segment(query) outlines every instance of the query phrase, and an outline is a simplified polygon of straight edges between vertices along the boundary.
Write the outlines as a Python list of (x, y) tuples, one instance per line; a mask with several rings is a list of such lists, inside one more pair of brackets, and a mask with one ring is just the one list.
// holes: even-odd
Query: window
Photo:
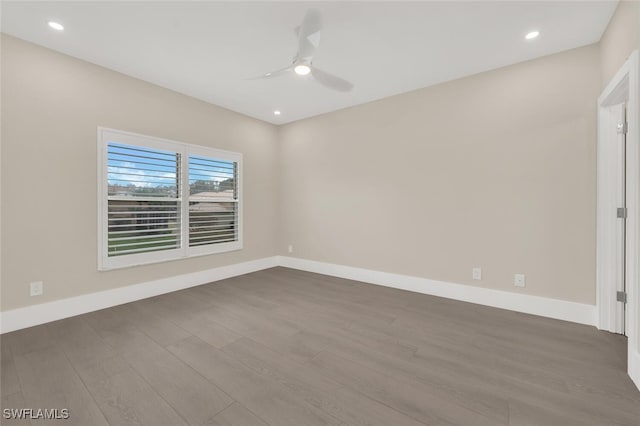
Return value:
[(98, 137), (99, 147), (99, 269), (104, 270), (242, 249), (240, 175), (242, 159), (241, 154), (181, 143), (147, 136), (100, 128)]

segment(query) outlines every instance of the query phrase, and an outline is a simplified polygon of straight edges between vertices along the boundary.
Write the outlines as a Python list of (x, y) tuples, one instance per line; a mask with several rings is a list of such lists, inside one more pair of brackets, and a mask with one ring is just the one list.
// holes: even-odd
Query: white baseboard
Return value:
[(640, 352), (637, 350), (630, 349), (628, 352), (628, 373), (633, 382), (634, 382), (636, 386), (640, 391)]
[[(0, 332), (5, 333), (150, 297), (245, 274), (277, 266), (281, 266), (426, 294), (505, 309), (584, 324), (596, 325), (596, 306), (584, 304), (445, 282), (422, 278), (308, 260), (283, 256), (274, 256), (265, 258), (123, 287), (11, 310), (0, 313)], [(640, 378), (640, 360), (638, 366), (636, 377)]]
[(596, 306), (536, 296), (445, 282), (410, 276), (326, 263), (291, 257), (280, 256), (279, 262), (280, 266), (379, 285), (452, 299), (520, 312), (583, 324), (595, 326), (597, 311)]
[(278, 255), (260, 259), (167, 278), (74, 297), (2, 312), (0, 314), (0, 333), (5, 333), (94, 311), (187, 288), (241, 275), (277, 266), (279, 261)]

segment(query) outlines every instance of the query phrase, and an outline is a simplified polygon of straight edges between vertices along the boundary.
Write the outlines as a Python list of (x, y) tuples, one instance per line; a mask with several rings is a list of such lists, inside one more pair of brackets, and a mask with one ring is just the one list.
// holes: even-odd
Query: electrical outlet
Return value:
[(482, 278), (482, 269), (479, 267), (476, 267), (472, 268), (472, 278), (475, 280), (481, 280)]
[(39, 281), (35, 282), (31, 282), (30, 285), (30, 296), (38, 296), (43, 294), (43, 283), (42, 281)]
[(525, 275), (523, 274), (515, 274), (514, 277), (514, 286), (521, 287), (525, 287), (526, 282), (525, 279)]
[(288, 252), (291, 253), (293, 252), (293, 245), (288, 245)]

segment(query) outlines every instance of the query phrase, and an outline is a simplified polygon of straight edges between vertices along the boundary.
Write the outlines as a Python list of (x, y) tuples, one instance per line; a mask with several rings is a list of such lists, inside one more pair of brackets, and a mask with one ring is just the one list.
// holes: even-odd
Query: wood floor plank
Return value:
[(306, 361), (312, 358), (323, 349), (325, 345), (318, 345), (313, 342), (307, 342), (299, 339), (300, 326), (287, 319), (280, 318), (276, 315), (254, 311), (244, 312), (224, 309), (216, 307), (196, 313), (205, 319), (220, 324), (238, 334), (261, 343), (272, 349), (290, 356), (302, 362)]
[(3, 335), (2, 340), (3, 346), (7, 345), (14, 357), (27, 354), (33, 351), (42, 350), (56, 344), (55, 338), (49, 334), (47, 324), (28, 328), (15, 332), (8, 333)]
[(89, 389), (107, 418), (110, 425), (144, 425), (173, 426), (186, 424), (186, 420), (180, 417), (170, 405), (163, 399), (132, 369), (115, 374), (103, 379), (86, 383)]
[[(24, 417), (20, 418), (16, 411), (22, 408), (26, 408), (24, 396), (21, 391), (8, 394), (3, 391), (0, 406), (0, 410), (2, 417), (0, 424), (14, 426), (28, 426), (32, 424), (28, 418)], [(10, 413), (10, 417), (5, 417), (5, 409), (12, 410)], [(11, 417), (11, 412), (15, 413), (15, 417)]]
[(254, 331), (282, 335), (292, 335), (300, 331), (300, 327), (294, 322), (286, 319), (279, 318), (271, 313), (252, 307), (228, 303), (219, 300), (211, 301), (216, 305), (200, 311), (205, 317), (213, 321), (224, 325), (228, 328), (240, 334)]
[(93, 328), (80, 316), (54, 322), (48, 325), (51, 335), (55, 337), (58, 342), (58, 346), (64, 353), (84, 383), (106, 379), (114, 375), (128, 370), (129, 366), (125, 360), (103, 340)]
[[(553, 372), (547, 371), (538, 365), (532, 366), (526, 363), (509, 363), (495, 355), (487, 356), (481, 351), (470, 351), (468, 347), (447, 347), (446, 341), (433, 341), (424, 345), (413, 358), (399, 359), (377, 355), (363, 351), (356, 352), (354, 347), (351, 355), (342, 345), (331, 346), (348, 357), (357, 357), (358, 361), (372, 368), (421, 381), (433, 386), (442, 387), (457, 392), (462, 396), (471, 393), (476, 395), (472, 400), (482, 401), (481, 395), (485, 395), (484, 402), (489, 407), (495, 406), (487, 395), (505, 400), (514, 394), (519, 394), (522, 398), (536, 401), (539, 405), (552, 409), (558, 404), (576, 407), (593, 396), (583, 391), (580, 395), (571, 395), (565, 382), (566, 378)], [(602, 421), (619, 418), (623, 424), (635, 415), (640, 416), (640, 411), (634, 410), (626, 416), (621, 414), (629, 411), (628, 407), (632, 407), (637, 392), (632, 392), (625, 401), (616, 400), (611, 403), (616, 394), (610, 394), (586, 405), (573, 416), (580, 418), (598, 418)], [(628, 408), (621, 410), (615, 408), (621, 404)]]
[[(451, 345), (448, 340), (431, 337), (428, 341), (416, 338), (412, 341), (419, 348), (410, 356), (403, 359), (407, 361), (428, 362), (442, 359), (451, 362), (458, 362), (461, 366), (472, 365), (478, 370), (488, 371), (524, 381), (530, 384), (535, 384), (560, 391), (566, 392), (568, 388), (563, 378), (553, 373), (538, 369), (533, 366), (479, 351), (469, 350), (469, 345)], [(352, 325), (349, 330), (357, 334), (364, 333), (368, 335), (380, 330), (365, 329)]]
[(452, 425), (456, 424), (473, 425), (508, 425), (508, 413), (497, 412), (490, 418), (486, 415), (470, 409), (449, 399), (442, 393), (435, 389), (398, 378), (363, 366), (357, 363), (335, 355), (329, 352), (323, 351), (312, 360), (313, 364), (328, 374), (331, 378), (403, 413), (418, 420), (430, 425)]
[[(419, 327), (424, 324), (425, 320), (436, 319), (440, 323), (447, 320), (451, 328), (460, 329), (467, 333), (472, 331), (478, 335), (496, 339), (504, 339), (514, 344), (526, 346), (530, 349), (543, 353), (552, 352), (556, 355), (569, 357), (573, 360), (585, 362), (594, 361), (602, 365), (609, 363), (618, 368), (624, 368), (624, 356), (614, 349), (615, 345), (599, 344), (604, 340), (609, 340), (605, 334), (596, 339), (597, 331), (592, 327), (558, 321), (553, 321), (511, 311), (441, 299), (438, 303), (432, 303), (420, 309), (410, 308), (418, 302), (413, 301), (403, 312), (398, 321), (415, 321)], [(460, 305), (454, 309), (456, 303)], [(506, 328), (503, 324), (510, 324)]]
[[(553, 412), (556, 410), (572, 412), (572, 417), (586, 422), (590, 422), (596, 419), (602, 424), (629, 424), (628, 422), (640, 415), (640, 407), (634, 408), (630, 404), (624, 412), (619, 412), (603, 400), (589, 399), (575, 395), (552, 386), (543, 386), (540, 381), (535, 382), (529, 382), (519, 377), (510, 377), (509, 372), (487, 371), (475, 367), (473, 361), (466, 364), (453, 361), (449, 358), (435, 357), (428, 357), (418, 353), (412, 366), (438, 365), (442, 371), (448, 371), (454, 381), (459, 382), (465, 380), (468, 385), (476, 386), (486, 392), (504, 399), (514, 399), (517, 394), (518, 401), (525, 401), (545, 411)], [(416, 373), (416, 377), (422, 379), (421, 373)]]
[(14, 359), (22, 387), (25, 403), (29, 408), (68, 409), (70, 418), (64, 423), (74, 425), (106, 425), (107, 421), (60, 348), (54, 345), (43, 349), (32, 351)]
[(175, 410), (192, 424), (205, 424), (210, 421), (221, 411), (230, 405), (233, 401), (226, 393), (182, 362), (169, 352), (143, 333), (137, 329), (126, 327), (104, 331), (105, 338), (136, 372)]
[(343, 386), (303, 364), (295, 362), (292, 358), (281, 354), (271, 350), (267, 347), (247, 338), (243, 338), (223, 348), (222, 351), (237, 361), (260, 374), (268, 377), (279, 383), (290, 387), (296, 391), (299, 391), (299, 385), (305, 383), (312, 384), (314, 389), (324, 393), (330, 393)]
[(2, 335), (0, 339), (2, 405), (14, 408), (71, 408), (69, 421), (38, 421), (31, 424), (137, 424), (170, 425), (203, 424), (226, 425), (441, 425), (640, 425), (640, 393), (626, 373), (626, 338), (586, 326), (291, 269), (277, 267)]
[[(478, 354), (478, 365), (483, 365), (483, 358), (485, 367), (504, 373), (509, 372), (514, 377), (520, 377), (529, 382), (548, 385), (558, 390), (558, 385), (554, 386), (550, 377), (555, 377), (557, 383), (563, 382), (562, 388), (575, 385), (580, 386), (588, 386), (593, 385), (599, 388), (613, 392), (621, 391), (625, 392), (629, 391), (626, 380), (626, 373), (623, 369), (605, 364), (581, 362), (570, 356), (563, 356), (553, 351), (541, 352), (538, 348), (523, 344), (516, 344), (507, 340), (476, 336), (472, 334), (466, 338), (461, 334), (457, 343), (451, 345), (451, 336), (445, 339), (432, 335), (425, 338), (417, 337), (420, 347), (417, 352), (417, 356), (449, 348), (460, 355)], [(466, 347), (474, 347), (474, 352), (465, 351)], [(474, 362), (468, 359), (460, 362)], [(450, 359), (460, 359), (459, 356)]]
[[(425, 386), (444, 399), (457, 403), (480, 414), (502, 421), (508, 417), (508, 406), (507, 397), (487, 391), (483, 386), (484, 382), (480, 380), (473, 381), (473, 377), (461, 375), (455, 370), (443, 369), (443, 363), (438, 360), (417, 365), (410, 363), (413, 358), (399, 357), (389, 351), (383, 353), (361, 343), (336, 334), (332, 336), (322, 336), (332, 343), (327, 345), (327, 351), (371, 369), (381, 374), (387, 374), (418, 387)], [(314, 333), (305, 332), (306, 338), (317, 339), (318, 335)]]
[(132, 325), (127, 320), (127, 319), (118, 314), (116, 310), (112, 308), (108, 309), (104, 309), (88, 313), (82, 316), (82, 319), (88, 323), (93, 329), (99, 332)]
[(175, 345), (169, 347), (170, 351), (203, 375), (230, 394), (233, 398), (270, 424), (286, 426), (311, 425), (338, 425), (340, 421), (309, 404), (277, 382), (266, 378), (245, 367), (228, 355), (220, 351), (197, 338), (193, 337), (184, 340)]
[(237, 360), (258, 373), (274, 380), (290, 389), (310, 404), (348, 424), (359, 425), (394, 425), (419, 426), (423, 424), (391, 408), (343, 386), (339, 383), (330, 379), (307, 365), (297, 364), (294, 360), (283, 356), (249, 339), (244, 338), (227, 346), (222, 350)]
[(22, 392), (11, 348), (6, 337), (2, 335), (0, 343), (0, 372), (1, 394), (5, 395), (17, 394), (21, 394)]
[(216, 426), (268, 426), (267, 424), (239, 403), (235, 402), (233, 404), (225, 409), (214, 418), (213, 425)]
[[(579, 386), (593, 385), (615, 392), (618, 385), (623, 387), (616, 390), (628, 393), (629, 386), (624, 369), (613, 367), (605, 363), (579, 361), (573, 357), (560, 354), (556, 351), (549, 350), (543, 351), (535, 344), (528, 342), (515, 343), (509, 339), (487, 336), (445, 321), (437, 321), (432, 319), (428, 321), (407, 323), (397, 322), (389, 326), (381, 327), (370, 327), (366, 325), (351, 325), (350, 329), (355, 332), (374, 333), (381, 333), (389, 337), (411, 342), (421, 347), (417, 353), (426, 351), (431, 352), (446, 347), (456, 355), (453, 359), (463, 356), (476, 356), (483, 357), (499, 371), (504, 372), (511, 366), (514, 377), (520, 374), (522, 378), (533, 382), (546, 381), (548, 385), (552, 385), (550, 377), (555, 376), (559, 387), (565, 388), (562, 382)], [(599, 333), (591, 336), (592, 340), (598, 341), (601, 346), (617, 347), (619, 351), (624, 341), (612, 341), (608, 333)], [(556, 344), (571, 347), (571, 343), (560, 342)], [(471, 359), (465, 359), (466, 364), (474, 361)], [(482, 358), (477, 363), (481, 365)], [(491, 366), (485, 363), (485, 367)]]
[(180, 414), (191, 424), (209, 424), (216, 415), (234, 402), (224, 391), (203, 377), (171, 354), (162, 349), (158, 351), (125, 355), (125, 358), (134, 369), (140, 375)]
[(141, 305), (134, 302), (129, 304), (124, 305), (113, 308), (116, 313), (124, 317), (128, 322), (132, 324), (162, 346), (166, 346), (177, 342), (191, 335), (171, 322), (166, 320), (159, 316), (153, 314), (144, 309)]
[[(510, 413), (509, 422), (509, 426), (530, 426), (551, 425), (574, 426), (601, 426), (607, 423), (602, 423), (601, 419), (590, 417), (584, 417), (576, 418), (576, 416), (569, 415), (559, 410), (542, 407), (525, 402), (521, 400), (511, 400), (509, 404), (509, 409)], [(616, 424), (612, 422), (608, 424)]]
[(181, 318), (176, 320), (177, 324), (192, 335), (196, 336), (208, 343), (217, 348), (221, 348), (237, 340), (243, 336), (216, 322), (212, 321), (204, 315), (197, 313), (181, 315)]

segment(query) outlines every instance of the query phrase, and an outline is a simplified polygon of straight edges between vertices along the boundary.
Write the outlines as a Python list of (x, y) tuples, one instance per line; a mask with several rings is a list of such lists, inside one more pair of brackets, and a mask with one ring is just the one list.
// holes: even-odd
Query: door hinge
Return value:
[(617, 124), (617, 133), (620, 134), (626, 134), (628, 131), (628, 122), (625, 121), (625, 122)]
[(627, 217), (627, 208), (617, 208), (617, 218), (621, 218), (626, 219)]
[(617, 291), (616, 296), (617, 296), (616, 298), (618, 302), (621, 302), (626, 304), (627, 300), (627, 296), (626, 292), (621, 291)]

